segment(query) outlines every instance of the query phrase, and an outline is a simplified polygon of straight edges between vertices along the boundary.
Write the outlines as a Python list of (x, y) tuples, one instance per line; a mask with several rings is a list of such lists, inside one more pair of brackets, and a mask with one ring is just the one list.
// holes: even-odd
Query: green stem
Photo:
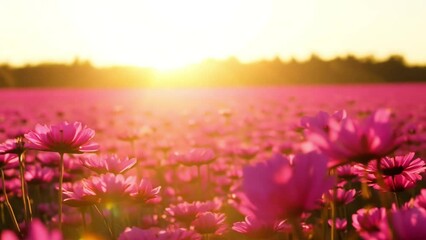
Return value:
[(298, 218), (289, 218), (290, 223), (292, 226), (292, 231), (294, 238), (295, 239), (300, 240), (304, 240), (305, 238), (304, 234), (303, 233), (303, 228), (302, 230), (300, 222)]
[(399, 208), (400, 208), (399, 198), (398, 197), (398, 193), (396, 192), (394, 192), (395, 203), (398, 209)]
[(62, 228), (62, 203), (63, 199), (62, 190), (63, 184), (64, 166), (64, 153), (58, 153), (60, 154), (59, 173), (59, 182), (58, 201), (58, 213), (59, 229), (61, 232)]
[(21, 231), (19, 225), (17, 221), (12, 207), (9, 201), (8, 194), (7, 196), (6, 186), (5, 177), (3, 169), (1, 169), (1, 176), (2, 180), (3, 192), (5, 199), (6, 205), (7, 207), (13, 222), (17, 231), (19, 232)]
[(27, 225), (28, 225), (30, 221), (28, 213), (29, 213), (28, 208), (29, 205), (28, 200), (28, 194), (26, 186), (25, 177), (25, 165), (22, 154), (18, 154), (19, 162), (19, 167), (21, 184), (22, 198), (24, 214), (25, 221)]
[(105, 216), (100, 210), (96, 204), (93, 205), (95, 209), (102, 218), (107, 229), (110, 235), (111, 239), (114, 239), (114, 237), (111, 227), (109, 225), (107, 220)]

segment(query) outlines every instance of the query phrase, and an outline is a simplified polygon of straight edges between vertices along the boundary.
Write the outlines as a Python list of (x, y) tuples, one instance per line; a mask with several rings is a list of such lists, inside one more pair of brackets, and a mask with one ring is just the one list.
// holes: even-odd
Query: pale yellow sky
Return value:
[(371, 54), (381, 58), (393, 53), (404, 55), (410, 63), (426, 63), (426, 1), (422, 0), (395, 1), (389, 0), (210, 0), (124, 0), (116, 1), (96, 0), (0, 0), (0, 62), (8, 62), (14, 64), (32, 63), (50, 61), (70, 62), (77, 56), (83, 59), (89, 59), (97, 65), (127, 64), (163, 68), (176, 67), (191, 63), (195, 63), (207, 58), (226, 58), (234, 56), (245, 62), (272, 58), (278, 56), (284, 59), (294, 56), (300, 59), (304, 59), (314, 52), (326, 58), (352, 53), (359, 56)]

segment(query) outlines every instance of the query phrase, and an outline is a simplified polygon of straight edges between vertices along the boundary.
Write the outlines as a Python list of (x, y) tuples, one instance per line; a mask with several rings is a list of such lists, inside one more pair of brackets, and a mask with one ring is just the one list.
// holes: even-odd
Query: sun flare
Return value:
[(153, 67), (159, 69), (172, 69), (198, 62), (208, 57), (215, 58), (226, 58), (246, 47), (266, 25), (272, 8), (272, 3), (258, 2), (249, 3), (241, 0), (235, 1), (204, 1), (190, 0), (174, 1), (158, 0), (156, 1), (127, 1), (123, 2), (93, 1), (84, 1), (85, 8), (78, 8), (79, 4), (63, 2), (61, 6), (64, 13), (67, 17), (70, 26), (82, 36), (84, 45), (90, 50), (90, 58), (101, 64), (126, 64)]

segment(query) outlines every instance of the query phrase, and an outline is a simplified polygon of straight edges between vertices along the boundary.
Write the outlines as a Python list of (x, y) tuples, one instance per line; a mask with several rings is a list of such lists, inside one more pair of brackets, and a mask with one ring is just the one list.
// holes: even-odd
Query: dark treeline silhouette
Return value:
[(313, 54), (308, 61), (297, 61), (293, 59), (288, 61), (283, 61), (278, 58), (251, 63), (241, 63), (235, 58), (230, 58), (226, 60), (209, 60), (177, 70), (166, 72), (156, 71), (150, 68), (132, 67), (109, 67), (99, 68), (92, 66), (90, 62), (77, 60), (70, 64), (49, 64), (29, 65), (22, 67), (13, 67), (6, 64), (0, 65), (0, 87), (100, 87), (104, 88), (121, 87), (196, 87), (264, 85), (299, 84), (338, 83), (371, 83), (394, 82), (426, 82), (426, 66), (408, 66), (402, 56), (394, 55), (385, 60), (379, 61), (373, 57), (359, 58), (350, 55), (329, 60), (324, 60)]

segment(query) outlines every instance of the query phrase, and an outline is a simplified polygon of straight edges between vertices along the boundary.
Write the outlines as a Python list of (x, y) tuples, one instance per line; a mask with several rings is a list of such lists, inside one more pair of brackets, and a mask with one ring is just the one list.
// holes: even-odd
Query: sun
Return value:
[(89, 55), (84, 56), (102, 65), (122, 64), (153, 67), (162, 70), (168, 70), (178, 68), (210, 58), (227, 58), (248, 46), (255, 36), (260, 33), (268, 21), (268, 17), (272, 7), (272, 1), (267, 1), (219, 0), (213, 1), (189, 0), (111, 1), (96, 0), (88, 1), (76, 0), (78, 1), (63, 1), (60, 6), (69, 23), (69, 27), (79, 34), (81, 41), (81, 45)]

